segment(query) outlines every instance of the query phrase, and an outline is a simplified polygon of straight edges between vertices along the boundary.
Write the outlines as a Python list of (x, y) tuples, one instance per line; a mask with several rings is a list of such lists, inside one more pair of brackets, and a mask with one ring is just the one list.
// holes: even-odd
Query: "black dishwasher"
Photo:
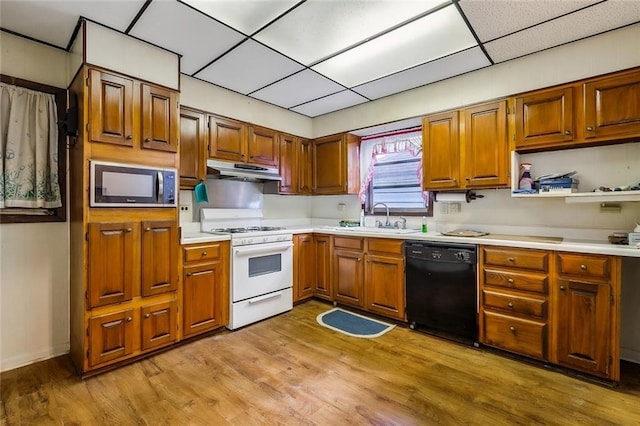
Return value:
[(477, 345), (478, 328), (477, 321), (478, 303), (476, 279), (477, 263), (476, 245), (445, 243), (437, 243), (421, 241), (405, 241), (406, 263), (406, 278), (407, 318), (412, 328), (467, 344)]

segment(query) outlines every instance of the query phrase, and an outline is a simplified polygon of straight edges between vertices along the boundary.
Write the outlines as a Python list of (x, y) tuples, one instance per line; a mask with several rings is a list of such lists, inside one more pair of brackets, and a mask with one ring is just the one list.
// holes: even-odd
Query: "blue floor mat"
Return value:
[(317, 318), (318, 323), (324, 326), (351, 336), (368, 338), (377, 337), (392, 329), (394, 325), (389, 324), (346, 311), (339, 308), (336, 308), (321, 314)]

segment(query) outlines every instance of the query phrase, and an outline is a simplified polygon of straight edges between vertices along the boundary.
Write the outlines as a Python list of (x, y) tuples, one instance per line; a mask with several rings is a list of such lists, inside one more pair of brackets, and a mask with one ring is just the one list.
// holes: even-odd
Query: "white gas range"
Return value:
[(261, 225), (263, 220), (261, 209), (201, 209), (201, 231), (206, 233), (229, 234), (231, 239), (231, 287), (230, 291), (231, 299), (230, 320), (227, 328), (232, 330), (292, 309), (293, 305), (293, 252), (292, 233), (284, 228)]

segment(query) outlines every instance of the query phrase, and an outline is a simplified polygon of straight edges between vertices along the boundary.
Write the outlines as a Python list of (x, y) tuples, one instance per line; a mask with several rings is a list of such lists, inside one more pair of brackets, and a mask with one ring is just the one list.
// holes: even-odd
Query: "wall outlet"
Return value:
[(190, 212), (191, 210), (190, 206), (188, 205), (180, 205), (180, 212), (182, 213), (186, 212)]
[(451, 214), (455, 214), (460, 213), (461, 209), (461, 205), (460, 203), (452, 202), (445, 202), (443, 203), (437, 203), (441, 205), (440, 206), (439, 208), (440, 214), (446, 215)]

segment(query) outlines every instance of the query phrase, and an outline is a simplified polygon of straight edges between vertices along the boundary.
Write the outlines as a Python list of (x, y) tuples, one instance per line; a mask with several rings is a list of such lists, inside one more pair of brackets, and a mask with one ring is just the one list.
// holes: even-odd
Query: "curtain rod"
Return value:
[(419, 126), (417, 127), (413, 127), (411, 128), (394, 131), (387, 132), (371, 135), (361, 137), (361, 141), (376, 139), (392, 136), (418, 132), (423, 128)]

